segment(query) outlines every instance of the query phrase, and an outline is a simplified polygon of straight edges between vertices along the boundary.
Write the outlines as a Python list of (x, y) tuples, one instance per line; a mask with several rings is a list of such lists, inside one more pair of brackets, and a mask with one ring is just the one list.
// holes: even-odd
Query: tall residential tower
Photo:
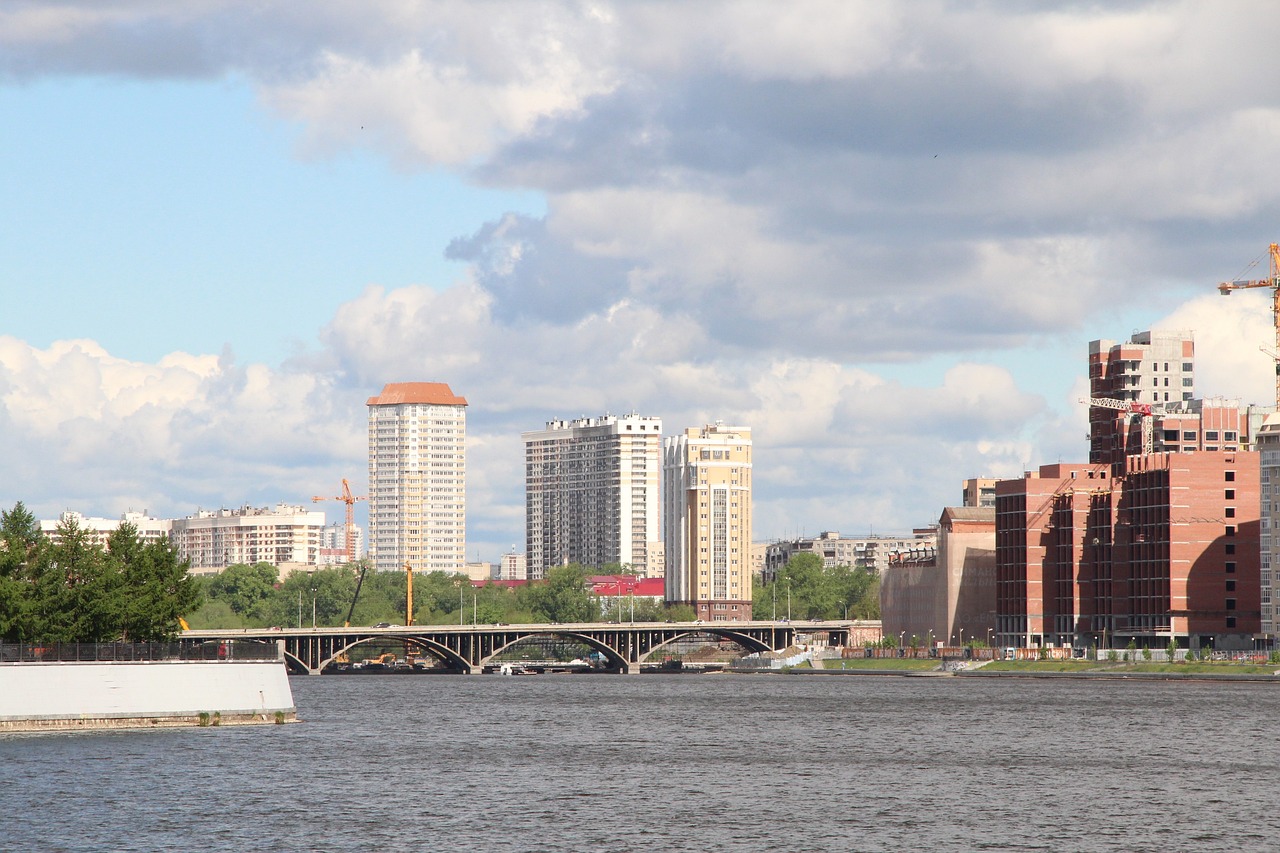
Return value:
[(717, 424), (687, 429), (683, 435), (668, 438), (664, 444), (663, 487), (666, 570), (665, 599), (670, 603), (692, 605), (698, 618), (710, 621), (748, 620), (751, 616), (752, 441), (750, 429)]
[(415, 571), (463, 572), (465, 560), (465, 399), (454, 395), (447, 383), (412, 382), (387, 384), (379, 395), (368, 399), (369, 497), (369, 546), (375, 570), (402, 570), (407, 562)]
[(545, 429), (523, 433), (526, 469), (526, 528), (527, 578), (534, 580), (544, 578), (548, 568), (572, 561), (597, 570), (614, 563), (633, 569), (643, 577), (661, 575), (660, 500), (661, 418), (632, 415), (549, 421)]

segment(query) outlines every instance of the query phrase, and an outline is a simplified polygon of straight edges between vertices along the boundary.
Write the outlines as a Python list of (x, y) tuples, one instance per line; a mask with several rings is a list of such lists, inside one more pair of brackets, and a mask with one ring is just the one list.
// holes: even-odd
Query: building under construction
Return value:
[(1252, 649), (1267, 642), (1261, 633), (1259, 455), (1251, 450), (1250, 417), (1235, 401), (1195, 399), (1194, 344), (1189, 334), (1142, 332), (1124, 344), (1096, 340), (1090, 344), (1090, 463), (1048, 465), (996, 485), (997, 632), (1004, 646), (1037, 646), (1162, 647), (1173, 641), (1183, 648)]

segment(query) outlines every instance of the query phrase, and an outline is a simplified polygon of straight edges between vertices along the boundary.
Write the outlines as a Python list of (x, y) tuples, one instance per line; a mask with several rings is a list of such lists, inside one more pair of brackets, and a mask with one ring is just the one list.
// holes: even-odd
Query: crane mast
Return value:
[(321, 502), (329, 500), (341, 501), (346, 504), (345, 521), (345, 558), (348, 563), (354, 562), (356, 558), (355, 547), (354, 502), (362, 500), (367, 500), (367, 496), (353, 496), (348, 481), (345, 477), (342, 481), (342, 494), (336, 497), (313, 496), (313, 502)]
[(1153, 419), (1155, 412), (1151, 405), (1135, 402), (1119, 400), (1108, 398), (1083, 398), (1079, 401), (1092, 407), (1109, 409), (1124, 412), (1141, 417), (1142, 453), (1150, 456), (1154, 451), (1154, 440)]
[(1272, 291), (1272, 312), (1276, 338), (1275, 349), (1269, 353), (1276, 362), (1276, 390), (1275, 401), (1278, 411), (1280, 411), (1280, 244), (1272, 243), (1269, 248), (1270, 262), (1269, 277), (1265, 279), (1249, 280), (1238, 280), (1220, 283), (1218, 289), (1223, 296), (1230, 295), (1234, 290), (1267, 287)]

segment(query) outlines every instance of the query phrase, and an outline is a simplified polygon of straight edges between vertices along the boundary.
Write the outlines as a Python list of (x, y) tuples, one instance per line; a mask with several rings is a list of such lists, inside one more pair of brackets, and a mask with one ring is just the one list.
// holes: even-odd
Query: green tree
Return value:
[(308, 627), (314, 618), (316, 626), (340, 626), (345, 619), (355, 591), (356, 575), (350, 566), (317, 569), (313, 572), (294, 571), (276, 590), (260, 612), (270, 625)]
[(33, 577), (41, 558), (40, 551), (49, 544), (40, 531), (38, 522), (21, 501), (10, 511), (0, 512), (0, 639), (11, 642), (35, 640), (35, 624), (37, 609), (37, 599)]
[(826, 569), (821, 558), (815, 553), (796, 554), (770, 583), (755, 584), (753, 590), (753, 618), (764, 620), (789, 616), (795, 619), (875, 619), (879, 618), (879, 580), (873, 573), (865, 569), (842, 566)]
[(136, 526), (124, 523), (108, 537), (108, 557), (117, 568), (119, 577), (118, 588), (122, 597), (117, 610), (119, 635), (125, 640), (140, 641), (159, 641), (174, 639), (181, 630), (180, 619), (197, 611), (203, 602), (203, 591), (200, 583), (189, 574), (189, 563), (179, 557), (177, 550), (166, 538), (145, 542), (138, 537)]
[(523, 588), (524, 598), (529, 611), (536, 621), (565, 623), (590, 621), (598, 618), (600, 611), (598, 600), (588, 589), (587, 582), (589, 575), (587, 569), (579, 564), (574, 563), (549, 569), (545, 581), (538, 583), (532, 583)]
[(241, 619), (260, 619), (262, 609), (271, 598), (278, 582), (278, 569), (265, 561), (252, 564), (233, 564), (209, 580), (207, 592), (209, 599), (223, 602)]

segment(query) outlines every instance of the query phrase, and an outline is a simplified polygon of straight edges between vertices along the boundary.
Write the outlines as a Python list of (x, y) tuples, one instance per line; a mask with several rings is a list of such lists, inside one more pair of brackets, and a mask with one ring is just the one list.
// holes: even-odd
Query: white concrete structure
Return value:
[(387, 384), (379, 395), (368, 399), (369, 547), (375, 570), (402, 571), (406, 563), (415, 571), (465, 572), (466, 493), (465, 426), (466, 399), (456, 396), (445, 383), (412, 382)]
[(683, 435), (666, 439), (663, 452), (663, 489), (666, 568), (666, 601), (693, 606), (698, 617), (707, 621), (733, 621), (751, 618), (752, 441), (750, 428), (717, 424), (687, 429)]
[(94, 663), (24, 663), (0, 664), (0, 731), (31, 731), (48, 729), (189, 726), (217, 722), (222, 725), (275, 722), (278, 711), (286, 721), (294, 721), (295, 709), (283, 661), (170, 661)]
[(232, 564), (266, 562), (283, 569), (314, 568), (318, 563), (326, 519), (324, 512), (282, 503), (273, 508), (253, 508), (247, 506), (237, 509), (202, 510), (193, 515), (172, 521), (171, 539), (181, 557), (190, 561), (191, 574), (216, 574)]
[(91, 542), (105, 547), (109, 536), (123, 523), (130, 523), (137, 529), (139, 538), (145, 542), (155, 541), (170, 535), (172, 522), (167, 519), (152, 518), (145, 512), (127, 511), (118, 519), (85, 516), (78, 512), (69, 510), (60, 514), (58, 520), (40, 520), (41, 532), (49, 539), (57, 541), (59, 525), (73, 521), (78, 528), (89, 533)]
[(526, 470), (526, 536), (527, 576), (531, 581), (544, 578), (548, 568), (572, 561), (597, 570), (613, 564), (631, 568), (642, 576), (657, 575), (658, 564), (653, 553), (660, 538), (661, 508), (659, 495), (662, 435), (661, 418), (629, 415), (549, 421), (545, 429), (523, 433)]

